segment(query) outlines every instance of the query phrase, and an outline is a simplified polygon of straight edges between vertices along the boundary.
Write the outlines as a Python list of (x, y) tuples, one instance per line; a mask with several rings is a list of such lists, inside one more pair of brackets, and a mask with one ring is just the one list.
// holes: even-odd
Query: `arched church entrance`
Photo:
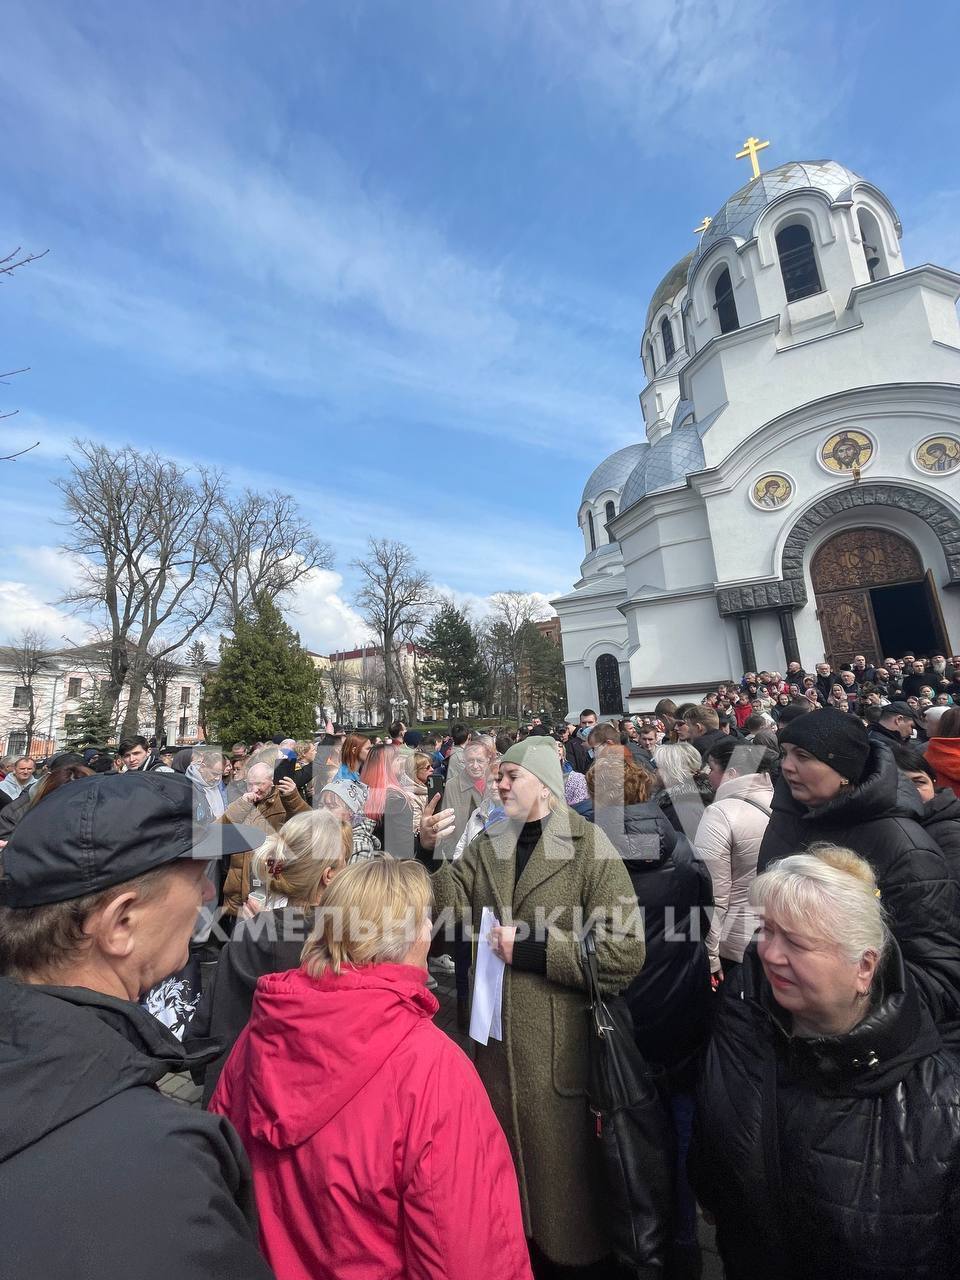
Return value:
[(917, 549), (908, 539), (885, 528), (860, 528), (838, 531), (818, 548), (811, 563), (811, 574), (826, 659), (836, 666), (862, 653), (871, 663), (911, 650), (919, 654), (951, 653), (932, 573), (925, 571)]
[(619, 663), (614, 655), (606, 653), (598, 656), (595, 666), (598, 692), (599, 713), (603, 715), (620, 715), (623, 710), (623, 695), (620, 682)]

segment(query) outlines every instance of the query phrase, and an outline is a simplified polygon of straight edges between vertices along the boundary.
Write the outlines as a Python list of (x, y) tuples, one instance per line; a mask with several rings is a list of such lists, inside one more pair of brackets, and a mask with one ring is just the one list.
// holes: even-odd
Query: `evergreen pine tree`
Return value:
[(109, 707), (105, 705), (98, 691), (95, 689), (83, 698), (79, 704), (77, 712), (67, 718), (65, 748), (74, 751), (95, 746), (104, 747), (113, 734), (113, 720)]
[(204, 707), (210, 735), (222, 743), (264, 741), (279, 732), (291, 737), (312, 737), (316, 728), (316, 709), (321, 697), (321, 675), (295, 633), (266, 594), (260, 594), (251, 608), (237, 615), (233, 635), (221, 641), (219, 670), (206, 684)]
[(465, 614), (447, 601), (440, 608), (431, 621), (420, 643), (428, 655), (422, 665), (422, 674), (425, 682), (434, 686), (449, 704), (452, 719), (455, 707), (461, 708), (464, 701), (478, 700), (483, 694), (485, 675), (478, 648), (476, 636)]

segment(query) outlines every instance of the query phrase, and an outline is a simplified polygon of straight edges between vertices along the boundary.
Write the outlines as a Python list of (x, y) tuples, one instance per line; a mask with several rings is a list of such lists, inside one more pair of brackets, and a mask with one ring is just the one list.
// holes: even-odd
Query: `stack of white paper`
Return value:
[(502, 990), (505, 965), (503, 960), (493, 952), (489, 944), (490, 930), (500, 924), (491, 908), (484, 907), (482, 913), (478, 943), (469, 1035), (479, 1043), (486, 1046), (490, 1037), (502, 1041), (501, 1012)]

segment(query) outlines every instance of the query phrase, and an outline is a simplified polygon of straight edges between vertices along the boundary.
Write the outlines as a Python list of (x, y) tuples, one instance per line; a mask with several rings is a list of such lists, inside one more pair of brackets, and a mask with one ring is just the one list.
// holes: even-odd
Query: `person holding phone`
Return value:
[[(407, 797), (411, 805), (414, 835), (419, 835), (421, 817), (425, 806), (436, 792), (436, 785), (430, 787), (433, 776), (433, 763), (429, 755), (418, 751), (404, 758), (403, 767), (409, 782)], [(442, 792), (443, 779), (439, 778), (440, 788)]]
[[(310, 806), (302, 799), (292, 776), (285, 776), (278, 782), (273, 781), (275, 766), (259, 760), (248, 768), (246, 780), (247, 791), (228, 806), (219, 821), (252, 826), (269, 834), (279, 830), (288, 819), (296, 814), (309, 811)], [(249, 853), (232, 856), (224, 885), (223, 911), (226, 916), (236, 917), (252, 890)]]

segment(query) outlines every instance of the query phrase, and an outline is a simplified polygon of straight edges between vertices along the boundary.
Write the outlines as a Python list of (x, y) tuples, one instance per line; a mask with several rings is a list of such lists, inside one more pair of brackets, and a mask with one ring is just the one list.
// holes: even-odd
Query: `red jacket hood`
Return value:
[(302, 969), (265, 976), (258, 981), (250, 1021), (237, 1051), (243, 1057), (238, 1079), (243, 1081), (251, 1135), (278, 1149), (299, 1146), (323, 1128), (380, 1070), (404, 1039), (440, 1008), (436, 999), (426, 988), (427, 973), (419, 968), (398, 964), (380, 964), (312, 978)]

